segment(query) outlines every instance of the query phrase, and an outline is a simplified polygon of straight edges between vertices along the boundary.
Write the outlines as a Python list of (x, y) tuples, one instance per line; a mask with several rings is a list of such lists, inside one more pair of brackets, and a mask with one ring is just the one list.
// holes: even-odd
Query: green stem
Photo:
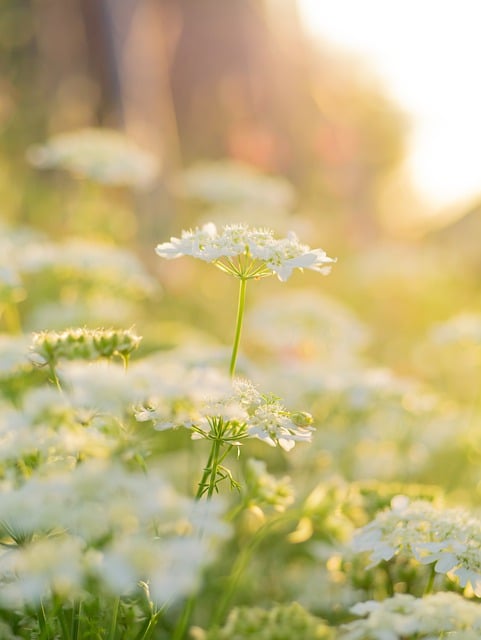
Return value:
[[(195, 499), (200, 500), (205, 493), (208, 480), (207, 499), (211, 498), (215, 491), (217, 473), (220, 462), (225, 456), (220, 456), (222, 441), (219, 437), (212, 440), (212, 445), (208, 461), (204, 469), (202, 477), (199, 483)], [(185, 604), (181, 615), (174, 630), (171, 640), (181, 640), (184, 636), (193, 612), (198, 595), (194, 593), (190, 595)], [(203, 535), (202, 529), (199, 536)]]
[(61, 604), (60, 603), (58, 610), (57, 616), (61, 627), (64, 640), (69, 640), (71, 639), (71, 635), (69, 627), (66, 619), (65, 612), (63, 609)]
[(231, 377), (235, 376), (235, 371), (242, 327), (245, 305), (246, 293), (247, 279), (243, 278), (240, 278), (240, 282), (238, 303), (235, 334), (231, 358), (229, 372)]
[(207, 494), (207, 498), (210, 499), (215, 492), (216, 484), (217, 473), (220, 462), (219, 455), (221, 445), (221, 441), (217, 438), (213, 441), (212, 452), (211, 451), (212, 460), (210, 474), (209, 486)]
[(116, 597), (113, 603), (112, 617), (109, 631), (108, 640), (115, 640), (118, 614), (120, 603), (120, 597)]
[(190, 620), (195, 605), (196, 599), (196, 594), (191, 594), (186, 602), (180, 618), (176, 626), (173, 634), (171, 640), (182, 640)]
[(63, 393), (59, 378), (58, 377), (55, 369), (55, 365), (51, 362), (49, 364), (49, 370), (51, 375), (52, 381), (55, 385), (60, 393)]
[(211, 472), (212, 461), (214, 453), (214, 445), (212, 445), (208, 460), (206, 465), (203, 471), (203, 474), (198, 486), (197, 492), (195, 498), (197, 501), (201, 498), (204, 492), (204, 488)]
[(79, 601), (74, 604), (72, 612), (72, 624), (71, 628), (72, 630), (71, 634), (72, 640), (77, 640), (80, 638), (80, 634), (81, 602)]
[(432, 593), (433, 591), (434, 583), (436, 574), (435, 569), (435, 565), (434, 562), (431, 566), (430, 573), (423, 595), (428, 595)]
[(50, 636), (44, 607), (43, 602), (41, 602), (38, 611), (38, 615), (37, 613), (38, 618), (39, 626), (41, 634), (40, 636), (41, 640), (49, 640)]
[(277, 526), (290, 521), (291, 518), (297, 519), (298, 515), (295, 511), (293, 514), (282, 514), (263, 524), (250, 540), (242, 548), (237, 556), (230, 572), (228, 581), (222, 591), (222, 595), (218, 601), (217, 606), (210, 621), (210, 626), (214, 626), (220, 622), (224, 617), (241, 578), (252, 557), (255, 550)]

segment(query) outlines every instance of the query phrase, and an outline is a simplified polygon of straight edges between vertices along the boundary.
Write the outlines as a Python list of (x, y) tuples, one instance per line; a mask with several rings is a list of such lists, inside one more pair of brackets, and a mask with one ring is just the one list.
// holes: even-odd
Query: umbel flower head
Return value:
[(413, 595), (399, 593), (381, 602), (373, 601), (359, 603), (351, 608), (352, 613), (366, 617), (341, 626), (340, 640), (392, 640), (417, 639), (433, 640), (437, 638), (452, 638), (467, 640), (481, 637), (481, 608), (479, 604), (465, 599), (459, 594), (447, 592), (441, 592), (416, 599)]
[(389, 560), (397, 555), (411, 556), (424, 565), (432, 564), (436, 573), (446, 574), (451, 578), (457, 578), (461, 587), (465, 587), (469, 584), (476, 596), (481, 597), (481, 520), (461, 508), (440, 509), (430, 503), (421, 500), (412, 502), (401, 496), (395, 499), (392, 508), (378, 513), (375, 519), (358, 531), (353, 541), (354, 548), (358, 551), (369, 551), (371, 556), (371, 567), (383, 560)]
[(309, 269), (325, 274), (329, 273), (331, 264), (336, 261), (328, 256), (322, 249), (312, 249), (300, 242), (294, 232), (289, 232), (286, 238), (275, 239), (272, 231), (268, 229), (252, 228), (244, 224), (223, 226), (219, 232), (212, 222), (194, 230), (183, 231), (180, 238), (172, 237), (170, 241), (157, 245), (156, 252), (159, 256), (170, 259), (186, 256), (191, 256), (214, 264), (223, 271), (243, 280), (265, 277), (276, 274), (281, 281), (286, 281), (291, 275), (294, 269)]
[(303, 412), (291, 412), (283, 406), (278, 398), (270, 394), (261, 394), (249, 381), (238, 378), (232, 382), (232, 393), (213, 399), (206, 399), (196, 404), (177, 423), (164, 409), (161, 401), (150, 403), (148, 408), (138, 408), (135, 413), (138, 422), (153, 421), (155, 429), (161, 431), (178, 426), (183, 426), (192, 430), (192, 439), (220, 440), (237, 446), (246, 438), (258, 438), (274, 448), (278, 444), (284, 451), (290, 451), (298, 441), (310, 442), (313, 430), (311, 414)]

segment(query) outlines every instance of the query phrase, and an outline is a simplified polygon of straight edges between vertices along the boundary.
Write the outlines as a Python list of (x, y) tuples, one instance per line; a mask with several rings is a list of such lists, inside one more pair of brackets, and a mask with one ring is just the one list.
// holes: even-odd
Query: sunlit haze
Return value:
[(416, 188), (434, 208), (443, 208), (459, 201), (466, 201), (481, 194), (481, 87), (479, 69), (481, 58), (481, 39), (479, 33), (481, 21), (481, 2), (477, 0), (369, 0), (337, 0), (333, 2), (318, 0), (298, 0), (301, 16), (309, 31), (326, 42), (353, 53), (383, 81), (387, 91), (410, 116), (412, 123), (408, 149), (407, 169)]

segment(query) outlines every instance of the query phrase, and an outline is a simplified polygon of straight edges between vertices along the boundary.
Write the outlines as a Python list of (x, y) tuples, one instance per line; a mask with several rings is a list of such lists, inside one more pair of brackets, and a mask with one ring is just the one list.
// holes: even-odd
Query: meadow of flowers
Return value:
[[(481, 313), (477, 312), (475, 277), (458, 279), (458, 265), (439, 247), (388, 247), (350, 254), (327, 235), (318, 241), (314, 224), (290, 212), (294, 194), (285, 182), (226, 165), (209, 165), (186, 172), (179, 190), (199, 204), (195, 223), (170, 238), (154, 238), (145, 262), (128, 248), (70, 232), (53, 239), (36, 227), (0, 222), (0, 638), (4, 640), (168, 640), (397, 640), (472, 639), (481, 637), (481, 426), (478, 402), (481, 355)], [(109, 157), (109, 138), (100, 161), (87, 144), (72, 155), (68, 139), (31, 152), (37, 166), (57, 166), (108, 184), (154, 175), (149, 159), (122, 148), (125, 158), (117, 167), (118, 139)]]

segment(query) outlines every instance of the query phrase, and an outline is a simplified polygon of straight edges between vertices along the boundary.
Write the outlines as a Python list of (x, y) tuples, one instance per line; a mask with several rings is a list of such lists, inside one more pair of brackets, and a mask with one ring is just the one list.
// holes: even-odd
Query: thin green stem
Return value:
[(72, 640), (77, 640), (81, 637), (80, 634), (81, 605), (80, 600), (74, 604), (72, 612), (72, 617), (71, 634)]
[(275, 527), (298, 517), (300, 515), (294, 511), (292, 514), (282, 514), (263, 524), (250, 540), (244, 545), (237, 556), (229, 574), (229, 578), (225, 586), (222, 591), (222, 595), (219, 600), (216, 607), (209, 625), (214, 626), (222, 620), (226, 613), (233, 596), (245, 570), (249, 563), (255, 550), (265, 539), (272, 531)]
[(236, 325), (234, 340), (229, 371), (231, 377), (234, 377), (235, 373), (237, 357), (239, 346), (241, 333), (244, 314), (245, 306), (246, 293), (247, 279), (243, 278), (240, 278), (240, 282), (238, 302)]
[(64, 640), (69, 640), (71, 639), (71, 635), (69, 627), (66, 619), (65, 612), (63, 609), (61, 603), (60, 605), (59, 603), (57, 616), (61, 627)]
[(64, 393), (63, 392), (59, 379), (56, 372), (55, 366), (52, 361), (49, 364), (49, 370), (51, 375), (52, 381), (55, 385), (60, 393)]
[[(197, 490), (196, 500), (200, 500), (205, 493), (207, 487), (207, 500), (211, 499), (216, 489), (217, 483), (217, 475), (220, 463), (225, 457), (231, 447), (222, 456), (220, 455), (222, 443), (221, 435), (212, 440), (212, 444), (210, 454)], [(181, 640), (184, 636), (196, 604), (197, 594), (194, 593), (190, 595), (185, 604), (181, 615), (174, 630), (171, 640)], [(201, 528), (200, 537), (204, 534)]]
[(186, 602), (180, 618), (176, 626), (173, 634), (171, 640), (182, 640), (188, 625), (194, 609), (197, 597), (195, 593), (191, 594)]
[(214, 451), (214, 445), (212, 445), (208, 460), (206, 465), (203, 471), (203, 474), (198, 486), (197, 492), (195, 498), (197, 501), (201, 498), (204, 493), (204, 489), (206, 485), (208, 479), (211, 472), (211, 468)]
[(207, 498), (210, 499), (214, 493), (217, 485), (217, 476), (218, 468), (220, 463), (219, 454), (221, 445), (221, 441), (217, 438), (213, 441), (212, 452), (212, 457), (211, 468), (210, 473), (209, 486), (207, 494)]
[(40, 636), (41, 640), (49, 640), (50, 638), (49, 627), (48, 629), (47, 619), (44, 607), (43, 602), (41, 602), (37, 614), (41, 634)]
[(432, 593), (433, 591), (434, 583), (436, 575), (435, 569), (435, 565), (433, 562), (430, 569), (430, 574), (423, 595), (428, 595)]
[(120, 604), (120, 597), (116, 597), (113, 603), (113, 608), (112, 615), (109, 632), (108, 640), (115, 640), (118, 616)]

